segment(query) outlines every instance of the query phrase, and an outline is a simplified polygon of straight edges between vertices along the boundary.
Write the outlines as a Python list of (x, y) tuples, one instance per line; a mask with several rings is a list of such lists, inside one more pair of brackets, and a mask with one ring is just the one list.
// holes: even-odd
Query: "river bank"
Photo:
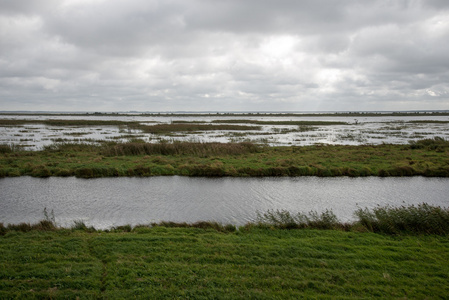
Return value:
[(362, 176), (414, 176), (449, 177), (449, 141), (439, 138), (416, 141), (408, 145), (396, 145), (390, 144), (357, 146), (337, 145), (324, 145), (297, 147), (293, 146), (272, 147), (249, 143), (196, 143), (192, 142), (154, 143), (133, 142), (129, 143), (110, 143), (101, 145), (83, 144), (57, 144), (47, 147), (41, 151), (28, 151), (18, 150), (4, 145), (0, 147), (0, 177), (25, 176), (43, 177), (56, 176), (74, 176), (85, 178), (125, 176), (158, 176), (162, 175), (255, 177), (272, 176), (318, 176), (322, 177), (341, 176), (357, 177)]
[(0, 238), (0, 298), (126, 298), (151, 296), (156, 298), (235, 299), (271, 299), (275, 298), (290, 299), (323, 297), (352, 299), (371, 298), (444, 298), (449, 292), (447, 284), (449, 269), (449, 244), (446, 236), (432, 236), (412, 235), (390, 236), (372, 233), (346, 232), (335, 230), (288, 230), (255, 228), (225, 233), (211, 229), (154, 227), (137, 229), (132, 232), (90, 232), (82, 230), (32, 231), (25, 233), (12, 230)]

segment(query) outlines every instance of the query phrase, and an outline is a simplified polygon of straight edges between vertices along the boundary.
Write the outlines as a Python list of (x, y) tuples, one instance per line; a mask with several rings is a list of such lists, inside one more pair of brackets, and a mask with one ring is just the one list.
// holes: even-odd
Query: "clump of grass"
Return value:
[(209, 221), (199, 221), (194, 223), (163, 221), (162, 222), (156, 223), (151, 223), (152, 228), (153, 227), (157, 227), (178, 228), (189, 228), (210, 229), (215, 230), (221, 232), (232, 232), (236, 231), (236, 227), (234, 225), (230, 224), (224, 225), (217, 222)]
[(124, 173), (115, 167), (101, 166), (95, 167), (97, 166), (91, 166), (87, 167), (81, 167), (77, 169), (76, 169), (74, 173), (76, 177), (83, 178), (92, 178), (107, 177), (111, 177), (124, 176)]
[(132, 227), (131, 225), (127, 224), (128, 225), (123, 225), (114, 227), (110, 230), (113, 232), (131, 232), (133, 228)]
[(1, 154), (10, 153), (14, 152), (13, 146), (9, 145), (1, 144), (0, 147), (0, 152)]
[(9, 224), (5, 227), (3, 223), (0, 223), (0, 235), (5, 235), (9, 231), (29, 232), (30, 231), (54, 231), (58, 229), (55, 219), (54, 211), (52, 210), (48, 213), (46, 206), (43, 211), (44, 219), (34, 224), (27, 223), (23, 222), (18, 224)]
[(233, 155), (258, 152), (260, 147), (251, 143), (208, 143), (186, 142), (174, 142), (172, 143), (123, 143), (112, 145), (107, 145), (102, 148), (101, 153), (106, 156), (144, 155), (196, 155), (202, 157), (212, 155), (221, 155), (225, 154), (229, 155)]
[(74, 223), (71, 228), (73, 230), (78, 230), (88, 232), (96, 232), (96, 230), (93, 226), (89, 226), (89, 227), (83, 222), (85, 221), (79, 220), (75, 220)]
[(42, 220), (37, 223), (33, 224), (23, 222), (18, 224), (9, 224), (6, 226), (2, 224), (4, 223), (0, 223), (0, 235), (5, 235), (7, 232), (12, 231), (24, 232), (37, 231), (54, 231), (58, 229), (54, 223), (50, 221), (46, 220)]
[(416, 141), (410, 141), (409, 144), (409, 148), (412, 149), (426, 149), (430, 150), (443, 151), (448, 149), (449, 147), (449, 141), (448, 141), (441, 137), (433, 137), (435, 138), (428, 139), (424, 139)]
[(284, 229), (336, 229), (348, 231), (349, 230), (366, 231), (387, 234), (427, 234), (444, 235), (449, 234), (449, 208), (443, 208), (422, 203), (417, 206), (412, 205), (396, 207), (389, 206), (377, 207), (371, 210), (367, 208), (363, 209), (359, 209), (353, 213), (358, 219), (352, 223), (341, 223), (332, 211), (327, 210), (320, 214), (313, 211), (307, 214), (301, 213), (294, 214), (286, 210), (270, 210), (264, 213), (258, 213), (256, 223), (247, 224), (247, 227), (257, 226)]
[(270, 210), (262, 214), (258, 212), (256, 225), (263, 227), (267, 226), (276, 228), (287, 229), (302, 229), (306, 228), (313, 229), (347, 229), (349, 226), (340, 222), (334, 213), (330, 210), (326, 210), (319, 215), (316, 211), (312, 211), (307, 214), (301, 213), (293, 214), (286, 210)]
[(7, 126), (21, 125), (28, 124), (42, 124), (52, 126), (108, 126), (131, 125), (138, 124), (138, 122), (127, 122), (115, 120), (84, 120), (78, 119), (80, 120), (72, 119), (74, 120), (64, 119), (33, 120), (27, 119), (0, 119), (0, 125)]
[[(307, 214), (301, 213), (294, 214), (286, 210), (270, 210), (264, 213), (257, 213), (256, 221), (245, 225), (242, 229), (247, 231), (252, 228), (295, 229), (313, 229), (336, 230), (380, 233), (385, 234), (418, 234), (449, 235), (449, 208), (443, 208), (422, 203), (417, 206), (412, 205), (396, 207), (389, 206), (377, 207), (371, 210), (367, 208), (358, 210), (353, 213), (358, 219), (351, 223), (342, 223), (330, 209), (320, 213), (312, 211)], [(232, 224), (225, 225), (212, 221), (199, 221), (194, 223), (162, 221), (145, 225), (138, 225), (133, 228), (131, 225), (126, 225), (114, 227), (106, 231), (117, 232), (146, 232), (155, 227), (180, 228), (194, 228), (224, 232), (234, 232), (238, 229)], [(24, 223), (4, 225), (0, 222), (0, 235), (4, 235), (10, 231), (28, 232), (33, 231), (48, 231), (63, 230), (55, 224), (53, 210), (50, 214), (44, 209), (45, 219), (35, 224)], [(70, 229), (88, 232), (98, 232), (93, 226), (88, 227), (83, 221), (77, 220)]]
[(76, 152), (92, 152), (97, 150), (98, 146), (92, 143), (84, 143), (64, 142), (59, 142), (48, 145), (45, 145), (43, 148), (44, 151), (53, 152), (71, 152), (69, 151)]
[(439, 234), (441, 235), (449, 233), (449, 208), (442, 208), (438, 206), (433, 206), (423, 203), (416, 206), (412, 205), (408, 206), (394, 207), (389, 206), (381, 207), (377, 207), (372, 210), (364, 209), (358, 209), (354, 214), (359, 218), (358, 223), (364, 226), (370, 231), (390, 234), (409, 233)]
[(346, 125), (349, 123), (337, 121), (272, 121), (241, 119), (229, 119), (227, 120), (213, 120), (212, 123), (244, 123), (248, 124), (267, 125), (290, 125), (309, 126), (313, 126), (336, 125)]
[(221, 125), (209, 124), (187, 123), (172, 123), (170, 124), (158, 124), (149, 126), (145, 125), (137, 124), (132, 125), (131, 128), (140, 130), (146, 133), (161, 134), (171, 132), (189, 132), (210, 131), (221, 130), (225, 131), (232, 130), (261, 130), (260, 126), (255, 126), (233, 125)]

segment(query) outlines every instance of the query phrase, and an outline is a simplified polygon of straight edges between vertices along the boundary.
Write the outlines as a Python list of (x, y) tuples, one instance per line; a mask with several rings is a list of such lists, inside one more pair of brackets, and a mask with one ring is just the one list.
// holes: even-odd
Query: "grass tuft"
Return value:
[(408, 206), (394, 207), (389, 206), (381, 207), (377, 207), (372, 210), (364, 209), (358, 209), (354, 214), (359, 218), (358, 222), (370, 231), (389, 234), (408, 233), (436, 234), (443, 235), (449, 233), (449, 208), (442, 208), (438, 206), (433, 206), (423, 203), (416, 206), (412, 205)]
[(312, 229), (345, 229), (349, 226), (340, 223), (338, 219), (331, 210), (326, 210), (319, 215), (316, 211), (312, 211), (307, 214), (301, 213), (293, 214), (286, 210), (270, 210), (262, 214), (258, 212), (257, 219), (257, 225), (263, 227), (273, 227), (283, 229), (303, 229), (307, 228)]
[(104, 146), (101, 151), (101, 155), (110, 156), (143, 155), (194, 155), (202, 157), (213, 155), (234, 155), (258, 152), (260, 147), (254, 144), (246, 142), (240, 143), (207, 143), (185, 142), (174, 142), (172, 143), (159, 143), (155, 144), (151, 143), (123, 143)]
[(444, 151), (448, 149), (449, 147), (449, 141), (441, 137), (433, 137), (435, 138), (428, 139), (424, 139), (416, 141), (410, 141), (409, 144), (409, 148), (412, 149), (423, 149), (439, 151)]

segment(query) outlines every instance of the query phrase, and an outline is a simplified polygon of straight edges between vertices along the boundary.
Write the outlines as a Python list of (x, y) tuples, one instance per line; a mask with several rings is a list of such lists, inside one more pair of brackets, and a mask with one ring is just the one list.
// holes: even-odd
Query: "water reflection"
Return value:
[[(157, 142), (161, 140), (216, 142), (237, 142), (248, 141), (273, 145), (293, 145), (300, 146), (318, 144), (331, 144), (352, 145), (389, 143), (400, 144), (406, 144), (411, 140), (438, 137), (449, 138), (448, 116), (380, 116), (368, 117), (318, 116), (314, 117), (294, 116), (250, 116), (246, 117), (238, 116), (179, 116), (163, 117), (153, 116), (149, 117), (139, 116), (59, 116), (29, 116), (1, 115), (0, 119), (59, 119), (136, 121), (149, 124), (162, 123), (169, 123), (174, 121), (201, 122), (208, 123), (214, 121), (240, 120), (279, 121), (334, 121), (348, 123), (344, 125), (325, 125), (307, 126), (285, 125), (261, 125), (261, 130), (243, 131), (225, 131), (219, 130), (200, 132), (179, 132), (175, 134), (156, 134), (144, 133), (139, 130), (130, 130), (125, 127), (115, 126), (51, 126), (40, 124), (30, 124), (18, 126), (0, 126), (0, 144), (9, 144), (20, 145), (29, 150), (36, 150), (56, 142), (92, 142), (97, 140), (122, 142), (127, 141), (131, 138), (138, 138), (148, 142)], [(427, 123), (408, 123), (417, 120), (421, 121), (425, 120), (433, 122)], [(249, 125), (243, 121), (238, 125)]]
[(46, 179), (27, 177), (6, 178), (0, 179), (0, 222), (6, 223), (35, 222), (43, 218), (43, 209), (54, 210), (57, 223), (64, 226), (71, 226), (74, 220), (83, 220), (86, 224), (101, 228), (127, 224), (135, 225), (161, 221), (192, 222), (203, 220), (209, 220), (240, 225), (255, 219), (257, 211), (263, 212), (269, 209), (286, 209), (292, 212), (315, 210), (319, 212), (330, 208), (343, 222), (353, 219), (352, 213), (359, 207), (371, 207), (389, 204), (394, 205), (426, 203), (448, 207), (449, 179), (416, 177), (408, 178), (321, 178), (311, 177), (289, 178), (196, 178), (173, 176), (173, 177), (84, 179), (51, 177)]

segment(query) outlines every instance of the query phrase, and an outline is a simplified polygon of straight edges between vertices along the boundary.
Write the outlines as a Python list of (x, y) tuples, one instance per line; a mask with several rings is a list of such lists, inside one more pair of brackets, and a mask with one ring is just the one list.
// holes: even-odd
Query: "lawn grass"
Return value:
[(140, 143), (111, 143), (98, 146), (87, 144), (63, 144), (51, 146), (41, 151), (23, 151), (12, 149), (7, 146), (0, 147), (0, 176), (22, 176), (27, 175), (39, 177), (58, 176), (75, 176), (87, 178), (95, 177), (172, 175), (195, 176), (317, 176), (325, 177), (334, 176), (414, 176), (449, 177), (449, 142), (438, 138), (419, 141), (408, 145), (394, 145), (390, 144), (354, 146), (330, 145), (322, 145), (298, 147), (271, 147), (246, 143), (190, 143), (186, 142), (150, 144)]
[(157, 226), (151, 228), (139, 227), (130, 232), (88, 232), (80, 230), (32, 231), (26, 233), (11, 231), (0, 237), (0, 298), (98, 298), (125, 299), (137, 297), (146, 297), (154, 299), (192, 298), (197, 299), (278, 299), (323, 298), (335, 299), (390, 298), (425, 299), (445, 298), (449, 293), (449, 241), (447, 236), (404, 235), (400, 236), (390, 236), (371, 233), (349, 232), (334, 230), (286, 230), (249, 227), (229, 234), (210, 229), (188, 228), (170, 228)]

